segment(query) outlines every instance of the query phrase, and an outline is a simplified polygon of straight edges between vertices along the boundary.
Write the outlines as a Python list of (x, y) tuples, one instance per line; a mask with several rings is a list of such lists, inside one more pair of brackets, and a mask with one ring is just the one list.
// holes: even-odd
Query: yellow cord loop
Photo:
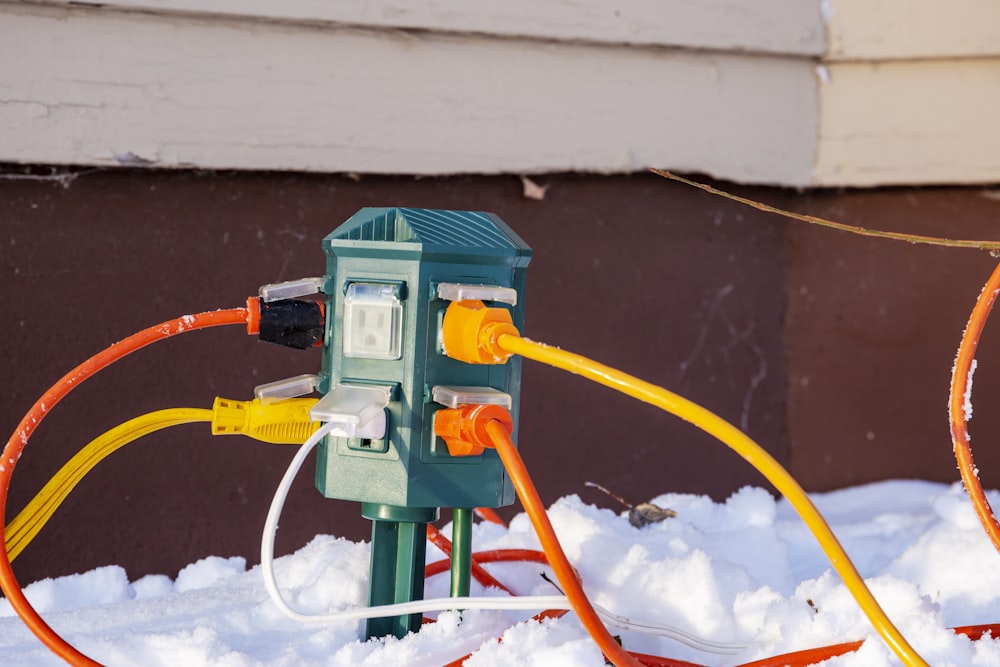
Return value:
[(165, 428), (182, 424), (211, 421), (212, 411), (207, 409), (185, 408), (175, 408), (157, 411), (135, 418), (111, 429), (92, 441), (69, 460), (28, 504), (5, 528), (5, 537), (9, 560), (13, 561), (34, 538), (80, 480), (102, 460), (123, 446), (143, 436)]
[(183, 408), (164, 409), (137, 417), (111, 429), (93, 440), (69, 460), (15, 518), (4, 529), (9, 561), (13, 561), (36, 536), (69, 494), (90, 470), (116, 450), (146, 435), (165, 428), (190, 423), (210, 423), (213, 435), (237, 434), (274, 444), (301, 444), (319, 427), (319, 423), (310, 421), (309, 412), (318, 399), (312, 398), (290, 399), (261, 404), (260, 400), (244, 401), (216, 398), (213, 409)]

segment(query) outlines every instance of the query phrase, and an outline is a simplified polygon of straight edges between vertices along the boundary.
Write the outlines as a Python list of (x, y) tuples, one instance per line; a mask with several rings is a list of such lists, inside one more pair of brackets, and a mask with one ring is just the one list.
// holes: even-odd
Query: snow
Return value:
[[(667, 638), (613, 629), (628, 649), (716, 667), (731, 666), (785, 652), (868, 638), (859, 651), (823, 662), (826, 667), (876, 667), (900, 664), (875, 632), (790, 506), (758, 488), (743, 488), (721, 504), (699, 495), (664, 494), (651, 502), (677, 511), (678, 517), (635, 529), (626, 516), (567, 495), (550, 507), (550, 517), (593, 602), (632, 619), (671, 625), (702, 638), (747, 646), (731, 655), (707, 653)], [(258, 566), (248, 569), (243, 559), (211, 556), (187, 565), (175, 579), (155, 574), (131, 582), (123, 568), (111, 565), (76, 575), (33, 583), (24, 589), (28, 598), (56, 630), (87, 655), (107, 665), (180, 665), (195, 667), (443, 665), (470, 652), (469, 667), (517, 665), (602, 667), (604, 660), (572, 614), (540, 623), (528, 620), (532, 612), (493, 611), (441, 612), (434, 623), (403, 639), (363, 641), (363, 622), (303, 623), (284, 617), (269, 599)], [(917, 481), (889, 481), (812, 496), (888, 614), (930, 665), (1000, 666), (1000, 643), (987, 636), (975, 642), (946, 628), (1000, 621), (1000, 556), (987, 539), (961, 486)], [(276, 575), (287, 602), (304, 613), (321, 614), (363, 605), (367, 595), (368, 545), (321, 534), (295, 553), (275, 560)], [(0, 663), (9, 666), (63, 665), (34, 638), (3, 600), (0, 604)], [(539, 548), (530, 523), (522, 513), (508, 527), (479, 522), (474, 528), (474, 549)], [(519, 594), (552, 595), (557, 592), (540, 575), (545, 567), (526, 563), (496, 563), (485, 567)], [(427, 579), (426, 598), (447, 596), (448, 575)], [(440, 551), (428, 544), (428, 562), (443, 558)], [(501, 595), (481, 588), (473, 582), (473, 595)], [(990, 502), (1000, 505), (1000, 495), (990, 492)]]
[(966, 387), (964, 394), (964, 405), (963, 403), (964, 417), (966, 422), (971, 420), (973, 412), (973, 407), (971, 399), (973, 383), (973, 378), (977, 369), (978, 361), (974, 358), (971, 362), (967, 377)]

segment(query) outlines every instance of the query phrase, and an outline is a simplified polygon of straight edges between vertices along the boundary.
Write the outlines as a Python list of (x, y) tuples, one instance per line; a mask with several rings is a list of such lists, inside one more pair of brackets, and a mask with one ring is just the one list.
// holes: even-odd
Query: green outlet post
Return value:
[(452, 526), (452, 543), (450, 593), (452, 597), (463, 597), (470, 595), (471, 581), (471, 551), (473, 515), (473, 510), (466, 508), (454, 508)]
[[(525, 273), (532, 251), (497, 215), (478, 212), (397, 208), (363, 209), (322, 240), (328, 263), (323, 287), (326, 295), (326, 325), (320, 391), (327, 394), (342, 385), (377, 385), (389, 391), (384, 437), (328, 437), (317, 449), (316, 487), (327, 497), (362, 502), (362, 514), (373, 521), (369, 603), (375, 605), (422, 599), (427, 524), (437, 518), (440, 507), (460, 508), (462, 546), (456, 544), (457, 564), (466, 581), (452, 591), (468, 590), (470, 510), (474, 507), (500, 507), (514, 502), (514, 490), (495, 451), (488, 450), (478, 456), (451, 457), (444, 442), (433, 435), (433, 414), (443, 406), (433, 398), (438, 388), (487, 388), (507, 396), (516, 428), (521, 367), (516, 358), (501, 366), (472, 365), (450, 359), (441, 352), (438, 332), (443, 315), (454, 286), (472, 286), (498, 305), (509, 307), (516, 326), (523, 326)], [(366, 636), (403, 635), (420, 627), (419, 614), (399, 618), (374, 619), (367, 624)]]
[[(437, 518), (437, 510), (432, 508), (403, 508), (380, 504), (362, 503), (362, 515), (373, 521), (372, 548), (370, 562), (369, 605), (389, 604), (422, 598), (423, 593), (427, 524)], [(422, 624), (422, 614), (412, 614), (400, 616), (369, 619), (367, 626), (368, 638), (389, 635), (402, 637), (411, 632), (416, 632)]]

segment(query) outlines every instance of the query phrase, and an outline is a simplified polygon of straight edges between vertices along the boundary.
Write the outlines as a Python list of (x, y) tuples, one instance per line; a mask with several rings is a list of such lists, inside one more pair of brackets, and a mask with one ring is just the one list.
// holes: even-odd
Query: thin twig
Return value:
[(548, 583), (558, 591), (560, 595), (565, 595), (564, 591), (560, 587), (555, 581), (544, 572), (541, 572), (540, 575), (542, 579)]
[(665, 170), (651, 168), (652, 172), (662, 177), (692, 186), (714, 195), (721, 196), (764, 212), (776, 214), (789, 218), (864, 236), (902, 241), (917, 244), (923, 244), (959, 248), (969, 248), (987, 250), (992, 254), (1000, 250), (1000, 241), (990, 241), (946, 238), (868, 229), (863, 227), (837, 222), (815, 216), (788, 211), (720, 190), (712, 186), (694, 181)]
[(601, 485), (593, 482), (588, 481), (585, 482), (585, 486), (596, 488), (603, 492), (607, 495), (621, 504), (628, 509), (633, 509), (633, 505)]

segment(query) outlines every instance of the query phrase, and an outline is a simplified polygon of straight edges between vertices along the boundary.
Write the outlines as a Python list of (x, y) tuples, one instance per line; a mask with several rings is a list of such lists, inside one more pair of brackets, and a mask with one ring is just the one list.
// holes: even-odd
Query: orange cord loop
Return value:
[(977, 300), (962, 338), (953, 369), (949, 399), (949, 414), (954, 453), (964, 485), (979, 519), (995, 548), (1000, 552), (1000, 526), (983, 490), (973, 459), (968, 431), (967, 407), (971, 396), (971, 381), (974, 359), (979, 339), (1000, 290), (1000, 263), (987, 281)]
[[(488, 572), (481, 564), (475, 553), (471, 556), (471, 573), (481, 585), (488, 588), (492, 587), (500, 589), (509, 594), (514, 595), (512, 591)], [(427, 539), (449, 556), (449, 560), (440, 562), (449, 565), (453, 549), (452, 542), (433, 525), (427, 524)], [(429, 565), (425, 571), (425, 577), (432, 575)]]
[[(8, 441), (0, 457), (0, 517), (5, 516), (7, 499), (13, 471), (30, 437), (49, 411), (71, 391), (91, 376), (131, 353), (150, 344), (178, 334), (210, 327), (234, 324), (247, 324), (251, 317), (251, 308), (235, 308), (184, 316), (143, 330), (101, 351), (65, 375), (40, 397), (25, 415)], [(100, 664), (79, 652), (47, 625), (25, 597), (13, 571), (8, 557), (6, 542), (0, 530), (0, 587), (15, 611), (29, 629), (54, 653), (71, 665), (82, 665), (90, 667), (101, 667)]]

